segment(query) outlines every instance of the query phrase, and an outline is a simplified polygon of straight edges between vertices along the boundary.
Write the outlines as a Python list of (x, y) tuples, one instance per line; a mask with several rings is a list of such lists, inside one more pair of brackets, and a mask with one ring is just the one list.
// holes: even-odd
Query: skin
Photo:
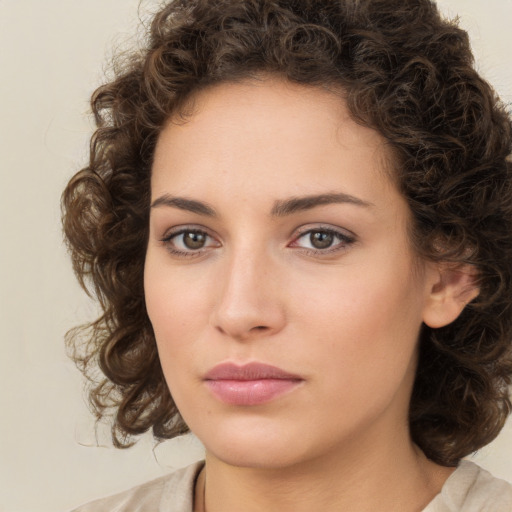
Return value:
[[(380, 134), (352, 121), (340, 97), (319, 88), (308, 88), (269, 77), (261, 81), (219, 85), (196, 94), (187, 122), (170, 120), (159, 137), (152, 169), (150, 231), (145, 270), (146, 301), (167, 383), (183, 418), (206, 447), (206, 465), (196, 486), (196, 509), (210, 512), (261, 511), (419, 511), (431, 501), (453, 470), (431, 463), (410, 440), (407, 414), (417, 361), (417, 337), (423, 321), (434, 327), (452, 322), (470, 298), (468, 272), (451, 272), (417, 259), (406, 235), (411, 211), (389, 177), (393, 161)], [(251, 406), (230, 405), (216, 399), (205, 384), (204, 376), (213, 366), (226, 361), (242, 364), (258, 360), (302, 377), (301, 385), (267, 403)], [(349, 194), (351, 201), (331, 202), (275, 216), (276, 204), (299, 196)], [(312, 231), (324, 238), (332, 230), (337, 232), (329, 249), (314, 249), (310, 236)], [(180, 230), (202, 231), (196, 248), (190, 248)], [(176, 196), (203, 204), (179, 202)]]

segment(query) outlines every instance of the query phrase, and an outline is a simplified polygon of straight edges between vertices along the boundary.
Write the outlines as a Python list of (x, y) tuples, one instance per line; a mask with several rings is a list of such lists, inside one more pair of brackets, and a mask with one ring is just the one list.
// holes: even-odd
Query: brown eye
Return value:
[(169, 252), (174, 255), (179, 256), (196, 256), (201, 254), (205, 251), (209, 249), (220, 247), (220, 243), (213, 237), (206, 232), (201, 230), (189, 229), (182, 229), (163, 238), (162, 241)]
[(289, 245), (294, 247), (302, 249), (311, 254), (319, 256), (331, 254), (346, 250), (356, 241), (355, 236), (339, 229), (322, 228), (318, 228), (305, 231)]
[(191, 231), (183, 233), (183, 243), (186, 248), (193, 250), (197, 250), (202, 248), (206, 245), (207, 235), (204, 233)]
[(321, 231), (312, 231), (309, 236), (311, 245), (313, 247), (316, 249), (325, 249), (330, 247), (333, 243), (335, 238), (333, 232)]

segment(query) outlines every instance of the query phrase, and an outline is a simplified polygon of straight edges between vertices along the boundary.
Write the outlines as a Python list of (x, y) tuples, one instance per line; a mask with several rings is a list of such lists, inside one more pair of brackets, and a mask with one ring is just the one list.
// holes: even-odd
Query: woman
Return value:
[(115, 409), (112, 431), (116, 446), (129, 446), (133, 437), (151, 429), (158, 440), (193, 431), (205, 445), (206, 461), (116, 496), (76, 509), (84, 512), (101, 510), (222, 511), (371, 511), (511, 510), (512, 487), (462, 458), (495, 439), (510, 412), (512, 243), (511, 121), (491, 89), (475, 72), (466, 33), (440, 17), (434, 4), (426, 0), (357, 0), (312, 2), (308, 0), (183, 0), (169, 3), (153, 19), (147, 48), (127, 61), (113, 81), (99, 88), (91, 99), (98, 127), (92, 141), (90, 164), (71, 180), (63, 196), (65, 231), (79, 280), (96, 294), (105, 313), (84, 332), (70, 336), (75, 359), (88, 376), (98, 365), (104, 376), (90, 392), (99, 417)]

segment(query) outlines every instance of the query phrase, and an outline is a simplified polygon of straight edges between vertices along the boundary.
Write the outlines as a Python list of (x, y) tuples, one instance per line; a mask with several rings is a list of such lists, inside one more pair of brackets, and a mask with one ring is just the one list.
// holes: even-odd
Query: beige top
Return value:
[[(73, 512), (193, 512), (193, 497), (195, 480), (204, 463), (199, 462), (155, 480), (149, 482), (113, 496), (95, 501), (74, 510)], [(462, 461), (458, 467), (445, 482), (441, 492), (422, 512), (512, 512), (512, 484), (496, 478), (472, 462)]]

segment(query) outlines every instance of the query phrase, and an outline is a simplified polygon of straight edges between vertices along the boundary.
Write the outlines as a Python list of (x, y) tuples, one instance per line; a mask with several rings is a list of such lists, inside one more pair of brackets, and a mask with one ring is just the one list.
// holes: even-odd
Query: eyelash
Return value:
[(168, 251), (172, 254), (179, 257), (186, 258), (197, 257), (201, 255), (205, 252), (206, 248), (201, 248), (197, 250), (190, 249), (188, 250), (181, 250), (176, 248), (173, 244), (173, 240), (177, 238), (181, 235), (188, 234), (204, 235), (208, 239), (214, 239), (208, 232), (202, 229), (193, 228), (189, 228), (185, 227), (178, 230), (165, 235), (161, 240), (161, 241), (165, 246)]
[(310, 236), (314, 233), (322, 233), (335, 237), (333, 238), (338, 240), (331, 246), (324, 249), (305, 248), (297, 246), (299, 250), (301, 250), (307, 254), (318, 256), (318, 255), (323, 256), (347, 250), (349, 246), (355, 243), (356, 239), (354, 235), (326, 226), (317, 226), (313, 228), (304, 228), (293, 241), (292, 244), (304, 237), (308, 235)]
[[(308, 255), (319, 256), (324, 256), (345, 250), (356, 241), (355, 236), (329, 227), (318, 226), (313, 228), (303, 229), (287, 247), (295, 247)], [(211, 240), (215, 240), (208, 232), (202, 229), (192, 228), (185, 227), (165, 235), (161, 240), (169, 252), (176, 256), (184, 258), (200, 257), (210, 247), (203, 247), (196, 250), (192, 249), (184, 250), (177, 249), (173, 244), (173, 240), (184, 234), (189, 234), (202, 235)], [(338, 241), (331, 246), (324, 249), (305, 248), (293, 244), (307, 235), (311, 236), (314, 233), (322, 233), (333, 237)], [(221, 247), (218, 243), (213, 247)]]

